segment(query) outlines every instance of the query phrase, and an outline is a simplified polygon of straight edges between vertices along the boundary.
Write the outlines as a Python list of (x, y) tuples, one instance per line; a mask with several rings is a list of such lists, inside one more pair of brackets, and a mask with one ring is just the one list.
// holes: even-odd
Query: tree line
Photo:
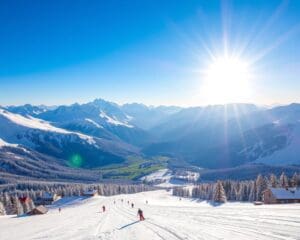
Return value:
[[(99, 195), (106, 196), (110, 196), (120, 194), (128, 194), (140, 192), (145, 191), (153, 190), (154, 188), (150, 186), (142, 184), (90, 184), (50, 183), (46, 183), (42, 182), (38, 183), (34, 182), (35, 183), (27, 182), (29, 183), (8, 184), (4, 186), (2, 185), (0, 189), (0, 215), (10, 214), (14, 214), (21, 215), (30, 211), (35, 207), (34, 202), (44, 195), (45, 192), (50, 193), (57, 194), (63, 197), (82, 196), (84, 192), (92, 190), (96, 190)], [(23, 197), (29, 197), (30, 200), (23, 203), (19, 199)]]
[(243, 181), (233, 181), (229, 180), (223, 181), (218, 181), (214, 183), (201, 183), (196, 185), (191, 188), (193, 189), (182, 187), (177, 187), (173, 189), (173, 196), (198, 198), (198, 199), (218, 202), (235, 201), (247, 201), (251, 202), (256, 201), (262, 201), (262, 193), (269, 187), (277, 188), (280, 187), (286, 188), (287, 187), (300, 187), (300, 174), (295, 173), (290, 179), (285, 173), (282, 173), (278, 179), (273, 173), (269, 177), (265, 177), (259, 174), (255, 180)]

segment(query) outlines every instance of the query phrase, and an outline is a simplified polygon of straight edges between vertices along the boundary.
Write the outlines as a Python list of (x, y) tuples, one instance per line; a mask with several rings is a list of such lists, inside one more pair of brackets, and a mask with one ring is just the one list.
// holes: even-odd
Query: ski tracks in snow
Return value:
[[(238, 240), (300, 240), (300, 204), (261, 206), (257, 206), (247, 203), (228, 203), (218, 207), (214, 207), (204, 202), (194, 202), (187, 199), (180, 201), (169, 193), (161, 190), (161, 191), (148, 192), (110, 197), (97, 197), (72, 203), (64, 206), (61, 213), (54, 207), (45, 215), (17, 218), (8, 216), (0, 217), (0, 240), (13, 240), (17, 239), (30, 240), (48, 239), (53, 240), (99, 240), (219, 240), (223, 239)], [(146, 221), (138, 221), (137, 212), (138, 207), (142, 209), (146, 217)], [(131, 208), (127, 201), (135, 203), (135, 208)], [(104, 204), (106, 208), (106, 212), (99, 211)]]
[[(160, 239), (165, 239), (163, 240), (169, 239), (180, 240), (184, 240), (188, 239), (193, 240), (194, 238), (188, 234), (184, 234), (187, 236), (179, 236), (183, 234), (181, 233), (177, 233), (176, 230), (170, 228), (156, 223), (154, 223), (152, 219), (146, 217), (146, 220), (141, 222), (144, 226), (154, 232)], [(137, 218), (135, 214), (131, 211), (130, 212), (131, 208), (125, 207), (120, 208), (120, 206), (116, 206), (116, 211), (117, 209), (118, 213), (131, 220), (135, 220)], [(132, 210), (136, 211), (136, 208)]]

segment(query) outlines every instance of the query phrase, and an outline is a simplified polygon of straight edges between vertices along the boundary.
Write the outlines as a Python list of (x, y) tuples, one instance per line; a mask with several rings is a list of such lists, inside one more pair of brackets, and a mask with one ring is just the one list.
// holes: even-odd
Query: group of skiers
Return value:
[[(140, 221), (144, 221), (145, 220), (143, 212), (139, 207), (137, 214), (139, 218)], [(129, 204), (131, 203), (128, 201), (127, 200), (127, 204), (132, 206), (130, 207), (133, 208), (134, 208), (134, 203)], [(106, 208), (104, 204), (102, 207), (102, 212), (104, 213), (106, 210)], [(122, 198), (121, 200), (122, 204), (124, 201)], [(116, 204), (116, 202), (114, 199), (114, 204)], [(146, 199), (146, 204), (148, 204), (148, 202)]]
[[(139, 207), (137, 214), (139, 218), (140, 221), (144, 221), (145, 219), (143, 213), (143, 212)], [(128, 201), (127, 202), (128, 206), (130, 204), (132, 209), (133, 207), (134, 209), (134, 203), (129, 204), (131, 203)], [(104, 204), (102, 207), (102, 212), (104, 213), (106, 210), (106, 208)], [(61, 213), (61, 209), (62, 210), (60, 206), (58, 209), (59, 213)], [(146, 199), (146, 204), (148, 204), (148, 202)], [(121, 202), (123, 202), (123, 199), (121, 199)], [(114, 204), (116, 203), (114, 199)]]

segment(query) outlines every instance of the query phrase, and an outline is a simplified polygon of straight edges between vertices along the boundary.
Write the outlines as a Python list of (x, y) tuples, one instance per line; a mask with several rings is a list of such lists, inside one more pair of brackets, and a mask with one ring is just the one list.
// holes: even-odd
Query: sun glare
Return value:
[(215, 104), (217, 103), (222, 104), (232, 102), (236, 102), (247, 101), (247, 99), (250, 95), (250, 74), (248, 64), (240, 59), (231, 57), (223, 57), (221, 58), (216, 58), (208, 67), (205, 72), (204, 80), (204, 84), (202, 86), (202, 95), (208, 103)]

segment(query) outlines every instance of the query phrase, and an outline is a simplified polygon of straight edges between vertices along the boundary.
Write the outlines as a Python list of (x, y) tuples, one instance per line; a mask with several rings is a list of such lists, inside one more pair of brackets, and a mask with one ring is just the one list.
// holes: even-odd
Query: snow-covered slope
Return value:
[(0, 148), (3, 147), (18, 147), (18, 145), (16, 144), (7, 143), (7, 142), (0, 138)]
[[(164, 191), (157, 191), (126, 195), (122, 195), (110, 197), (97, 197), (89, 199), (70, 199), (62, 202), (54, 207), (45, 215), (25, 217), (4, 216), (0, 218), (1, 240), (8, 240), (21, 239), (26, 240), (41, 239), (62, 240), (77, 239), (90, 240), (94, 239), (111, 240), (157, 240), (161, 239), (170, 240), (198, 240), (207, 239), (250, 240), (299, 239), (300, 233), (300, 204), (275, 205), (255, 206), (249, 203), (229, 203), (219, 206), (214, 206), (204, 202), (182, 199), (181, 201), (177, 198)], [(137, 218), (137, 208), (141, 208), (144, 212), (146, 220), (140, 223)], [(104, 213), (100, 210), (104, 204), (108, 210)], [(136, 205), (133, 209), (128, 205), (127, 201)], [(61, 213), (58, 212), (58, 206), (62, 207)], [(144, 203), (148, 199), (148, 204)], [(120, 199), (124, 200), (123, 204)]]
[(24, 117), (20, 115), (11, 113), (0, 108), (0, 138), (7, 142), (20, 144), (38, 151), (45, 154), (58, 158), (68, 160), (74, 156), (80, 156), (83, 161), (81, 166), (91, 167), (104, 165), (111, 163), (121, 163), (128, 154), (136, 153), (137, 150), (133, 147), (120, 141), (115, 140), (113, 141), (93, 137), (83, 134), (65, 130), (54, 126), (46, 121), (31, 117)]
[(183, 170), (181, 171), (174, 171), (167, 169), (161, 169), (152, 173), (141, 178), (141, 180), (155, 185), (161, 187), (165, 187), (184, 186), (182, 185), (187, 186), (193, 184), (193, 182), (197, 181), (199, 174), (197, 173)]
[[(15, 114), (2, 109), (0, 109), (0, 116), (3, 118), (1, 119), (5, 118), (11, 122), (19, 126), (25, 127), (26, 128), (37, 129), (39, 130), (53, 132), (65, 134), (75, 134), (81, 138), (88, 141), (91, 144), (95, 143), (94, 142), (93, 138), (89, 136), (82, 134), (72, 132), (59, 128), (52, 126), (49, 122), (29, 116), (28, 117), (24, 117), (18, 114)], [(10, 132), (12, 132), (12, 129), (9, 129)]]
[(4, 108), (13, 113), (16, 113), (25, 116), (37, 116), (42, 113), (55, 108), (56, 107), (50, 107), (42, 105), (38, 106), (34, 106), (30, 104), (24, 104), (26, 105), (16, 106), (8, 106)]
[(27, 181), (31, 180), (36, 181), (46, 180), (53, 181), (99, 181), (99, 174), (97, 171), (93, 171), (85, 169), (77, 169), (71, 168), (67, 166), (63, 163), (61, 159), (57, 159), (44, 154), (39, 153), (31, 149), (15, 144), (11, 144), (4, 141), (0, 138), (0, 183), (14, 183)]
[(293, 131), (289, 137), (288, 145), (284, 148), (278, 151), (276, 151), (271, 155), (264, 157), (260, 158), (255, 162), (262, 163), (276, 165), (290, 165), (294, 164), (296, 165), (300, 165), (300, 124), (297, 124), (293, 130)]
[(53, 110), (39, 114), (39, 118), (52, 122), (55, 126), (97, 137), (108, 139), (121, 139), (121, 140), (131, 144), (140, 145), (147, 140), (148, 134), (143, 130), (131, 124), (132, 117), (122, 111), (120, 107), (117, 104), (100, 99), (97, 99), (92, 102), (84, 104), (75, 104), (68, 106), (60, 106)]

